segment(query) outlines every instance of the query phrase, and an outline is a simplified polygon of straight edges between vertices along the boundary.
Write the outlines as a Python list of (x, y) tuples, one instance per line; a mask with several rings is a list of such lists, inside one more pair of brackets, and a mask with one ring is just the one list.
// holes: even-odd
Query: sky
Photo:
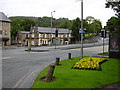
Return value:
[[(55, 10), (56, 11), (52, 13), (54, 18), (59, 18), (63, 17), (67, 18), (71, 20), (76, 19), (77, 17), (81, 18), (81, 1), (79, 0), (76, 3), (76, 0), (0, 0), (0, 12), (1, 12), (5, 13), (8, 17), (13, 16), (28, 16), (41, 17), (46, 16), (51, 17), (51, 12)], [(87, 16), (92, 16), (96, 19), (100, 19), (101, 23), (102, 21), (102, 26), (105, 26), (108, 19), (109, 19), (113, 16), (115, 16), (115, 12), (110, 8), (105, 8), (105, 6), (106, 0), (83, 0), (84, 5), (83, 8), (83, 16), (84, 20)]]

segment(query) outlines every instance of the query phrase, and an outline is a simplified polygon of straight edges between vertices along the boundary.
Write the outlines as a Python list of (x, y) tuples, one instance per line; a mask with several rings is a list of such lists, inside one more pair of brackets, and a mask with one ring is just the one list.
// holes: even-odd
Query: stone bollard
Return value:
[(68, 59), (71, 59), (71, 53), (68, 53)]
[(55, 65), (61, 65), (59, 63), (60, 59), (58, 56), (56, 59)]
[(55, 65), (51, 64), (50, 66), (49, 64), (48, 73), (46, 77), (46, 80), (44, 81), (49, 82), (53, 81), (53, 75), (55, 67)]

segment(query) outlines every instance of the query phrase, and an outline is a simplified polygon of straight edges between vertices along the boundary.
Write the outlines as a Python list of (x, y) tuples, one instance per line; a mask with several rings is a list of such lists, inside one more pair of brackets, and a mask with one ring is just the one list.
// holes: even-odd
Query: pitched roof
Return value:
[(18, 33), (27, 34), (31, 33), (28, 31), (18, 31)]
[[(50, 35), (51, 31), (52, 31), (52, 33), (55, 33), (56, 28), (52, 28), (53, 29), (51, 30), (51, 28), (44, 27), (37, 27), (37, 31), (40, 33), (49, 33)], [(58, 31), (59, 34), (70, 34), (72, 31), (68, 29), (59, 28)], [(21, 33), (25, 34), (29, 34), (31, 32), (29, 31), (18, 31)]]
[[(41, 33), (52, 33), (50, 32), (55, 33), (56, 28), (52, 28), (51, 30), (51, 28), (43, 27), (38, 27), (38, 32)], [(58, 28), (58, 33), (62, 33), (61, 34), (63, 33), (68, 34), (66, 33), (71, 33), (71, 30), (68, 29)]]
[(3, 12), (0, 12), (0, 21), (11, 22), (10, 18), (9, 20), (8, 18)]

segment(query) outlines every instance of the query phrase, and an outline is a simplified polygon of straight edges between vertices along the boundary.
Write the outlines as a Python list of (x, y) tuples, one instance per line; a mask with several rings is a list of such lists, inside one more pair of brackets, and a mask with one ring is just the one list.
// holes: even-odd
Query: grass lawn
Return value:
[(32, 88), (95, 88), (103, 85), (112, 83), (117, 82), (119, 82), (120, 80), (119, 78), (118, 80), (118, 64), (120, 64), (120, 60), (114, 59), (107, 59), (109, 60), (105, 62), (100, 66), (102, 67), (102, 71), (90, 70), (86, 70), (72, 69), (72, 67), (78, 60), (79, 62), (79, 57), (75, 57), (77, 58), (73, 58), (73, 60), (66, 60), (68, 59), (60, 61), (61, 66), (56, 66), (55, 68), (54, 75), (56, 78), (56, 80), (52, 82), (45, 82), (40, 80), (41, 78), (46, 76), (48, 71), (48, 67), (41, 71), (37, 78), (36, 79), (33, 85), (32, 84)]

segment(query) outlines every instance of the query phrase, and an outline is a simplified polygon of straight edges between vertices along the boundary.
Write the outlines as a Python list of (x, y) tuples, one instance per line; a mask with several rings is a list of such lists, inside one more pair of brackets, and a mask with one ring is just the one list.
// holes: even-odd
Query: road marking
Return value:
[(26, 77), (30, 77), (31, 75), (35, 73), (36, 72), (31, 72), (30, 74), (28, 73), (19, 80), (13, 87), (13, 90), (14, 90), (14, 88), (18, 88), (18, 87)]
[(2, 59), (10, 59), (12, 57), (2, 57)]

